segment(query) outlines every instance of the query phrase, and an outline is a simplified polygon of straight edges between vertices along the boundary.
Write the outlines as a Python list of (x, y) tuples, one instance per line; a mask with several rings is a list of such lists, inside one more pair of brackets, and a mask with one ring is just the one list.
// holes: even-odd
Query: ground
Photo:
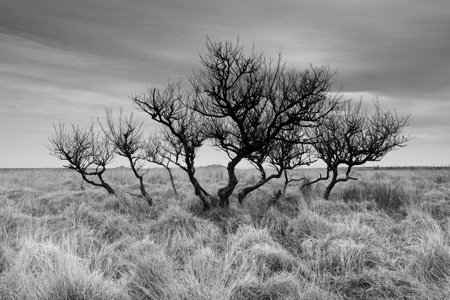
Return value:
[[(156, 201), (152, 208), (141, 199), (128, 195), (138, 192), (139, 184), (128, 169), (107, 170), (106, 177), (118, 194), (110, 197), (103, 189), (84, 184), (75, 172), (63, 169), (32, 169), (0, 170), (0, 299), (285, 299), (450, 299), (450, 170), (433, 168), (407, 169), (356, 169), (354, 175), (360, 180), (338, 185), (327, 202), (321, 199), (325, 184), (301, 191), (295, 183), (291, 185), (277, 203), (267, 206), (276, 191), (282, 188), (283, 181), (274, 181), (250, 194), (242, 206), (233, 197), (230, 208), (203, 212), (200, 201), (194, 195), (187, 179), (181, 171), (175, 169), (175, 181), (179, 196), (173, 193), (167, 174), (161, 169), (150, 170), (146, 177), (146, 189)], [(226, 183), (226, 172), (218, 166), (198, 169), (199, 180), (211, 194)], [(250, 170), (239, 170), (240, 185), (258, 181), (257, 173)], [(314, 177), (318, 170), (298, 171), (296, 175)]]

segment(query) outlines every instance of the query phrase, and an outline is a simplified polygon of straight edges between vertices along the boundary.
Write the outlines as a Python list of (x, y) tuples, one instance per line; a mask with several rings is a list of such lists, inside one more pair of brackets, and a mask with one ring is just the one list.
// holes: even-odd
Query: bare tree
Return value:
[[(288, 176), (288, 172), (298, 168), (302, 166), (308, 166), (318, 160), (311, 154), (313, 150), (308, 141), (304, 140), (301, 142), (293, 143), (285, 142), (285, 145), (281, 145), (281, 150), (279, 150), (279, 161), (275, 160), (271, 163), (272, 165), (276, 164), (280, 172), (284, 174), (284, 181), (282, 195), (285, 195), (288, 184), (292, 182), (298, 181), (301, 179), (293, 178)], [(285, 168), (281, 168), (282, 165)]]
[[(54, 135), (49, 138), (49, 144), (45, 146), (49, 149), (51, 155), (68, 162), (64, 167), (74, 170), (80, 174), (83, 180), (92, 185), (102, 187), (111, 195), (116, 194), (109, 184), (105, 182), (103, 175), (106, 169), (106, 165), (111, 162), (114, 156), (113, 148), (106, 137), (94, 132), (93, 125), (87, 128), (81, 128), (78, 126), (72, 125), (70, 129), (66, 128), (65, 124), (59, 122), (58, 126), (54, 125)], [(93, 176), (98, 178), (98, 181), (94, 181)]]
[(157, 88), (149, 89), (146, 93), (135, 96), (132, 99), (137, 106), (154, 120), (162, 125), (163, 148), (169, 160), (186, 172), (197, 196), (201, 199), (204, 209), (207, 210), (214, 204), (214, 199), (200, 184), (195, 176), (195, 160), (198, 150), (204, 143), (206, 139), (200, 127), (200, 122), (198, 114), (190, 108), (190, 95), (181, 91), (181, 82), (176, 83), (170, 83), (163, 91)]
[(229, 206), (229, 199), (238, 183), (235, 168), (240, 161), (251, 156), (258, 151), (263, 151), (280, 133), (293, 124), (304, 127), (312, 126), (323, 116), (333, 109), (335, 101), (334, 97), (330, 95), (331, 79), (332, 75), (327, 67), (316, 68), (312, 67), (302, 72), (293, 69), (288, 71), (281, 62), (281, 56), (276, 60), (266, 60), (262, 54), (257, 54), (253, 51), (248, 55), (244, 54), (243, 47), (239, 45), (239, 41), (234, 45), (230, 42), (213, 42), (207, 39), (206, 44), (208, 53), (200, 57), (204, 68), (195, 73), (191, 79), (195, 92), (195, 110), (203, 116), (203, 131), (216, 147), (225, 151), (230, 160), (227, 166), (228, 182), (226, 186), (217, 191), (221, 206), (225, 207)]
[(142, 128), (143, 122), (135, 117), (131, 112), (129, 116), (124, 116), (122, 109), (120, 109), (119, 115), (117, 120), (114, 120), (112, 109), (106, 109), (106, 125), (104, 126), (99, 122), (103, 131), (107, 137), (114, 146), (114, 149), (117, 154), (126, 158), (129, 162), (132, 171), (134, 175), (139, 181), (141, 195), (130, 194), (132, 195), (140, 197), (147, 201), (150, 206), (153, 205), (153, 200), (146, 190), (144, 183), (144, 177), (148, 172), (148, 170), (144, 170), (143, 167), (145, 162), (144, 143)]
[[(312, 136), (314, 140), (313, 144), (318, 158), (325, 162), (327, 166), (327, 172), (325, 177), (321, 177), (302, 186), (307, 186), (323, 180), (328, 180), (331, 174), (331, 179), (323, 195), (324, 199), (328, 199), (333, 187), (339, 182), (344, 182), (350, 180), (356, 180), (356, 178), (350, 176), (351, 171), (354, 166), (362, 165), (368, 162), (379, 161), (389, 152), (397, 148), (404, 147), (406, 142), (410, 141), (410, 137), (402, 134), (403, 129), (409, 124), (409, 116), (398, 116), (396, 112), (383, 112), (377, 102), (375, 105), (375, 111), (371, 113), (361, 107), (361, 101), (355, 105), (352, 105), (351, 100), (343, 103), (342, 109), (335, 111), (322, 119), (320, 126), (311, 130)], [(346, 165), (345, 177), (339, 177), (339, 165)]]
[(178, 193), (175, 186), (174, 179), (171, 169), (169, 166), (171, 161), (171, 154), (163, 144), (162, 137), (154, 135), (150, 135), (146, 142), (144, 146), (145, 155), (145, 159), (150, 162), (161, 166), (165, 168), (169, 175), (169, 176), (173, 190), (176, 196)]
[[(237, 195), (239, 203), (242, 203), (245, 197), (251, 192), (262, 186), (272, 179), (280, 178), (283, 173), (286, 175), (287, 170), (291, 170), (304, 165), (308, 165), (312, 163), (313, 159), (311, 156), (311, 149), (308, 144), (308, 139), (299, 126), (292, 126), (291, 130), (282, 131), (278, 137), (265, 147), (264, 147), (259, 151), (255, 152), (247, 158), (255, 167), (260, 173), (260, 180), (256, 183), (252, 185), (244, 187)], [(264, 164), (269, 166), (276, 172), (268, 176), (267, 175), (264, 166)], [(287, 178), (283, 189), (285, 190), (280, 194), (284, 195), (288, 182)]]

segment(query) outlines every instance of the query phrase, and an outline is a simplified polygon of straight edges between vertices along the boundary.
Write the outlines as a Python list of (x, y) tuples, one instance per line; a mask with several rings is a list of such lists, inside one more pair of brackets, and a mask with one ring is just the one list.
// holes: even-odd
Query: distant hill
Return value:
[(119, 169), (117, 170), (126, 169), (130, 169), (130, 167), (128, 167), (121, 165), (123, 166), (116, 167), (113, 169)]
[(225, 166), (218, 164), (213, 164), (211, 165), (194, 167), (199, 171), (217, 171), (219, 170), (226, 171), (226, 166)]

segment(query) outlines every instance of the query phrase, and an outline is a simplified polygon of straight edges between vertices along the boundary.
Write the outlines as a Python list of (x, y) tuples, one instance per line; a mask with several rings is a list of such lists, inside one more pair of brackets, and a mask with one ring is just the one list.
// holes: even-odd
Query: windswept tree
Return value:
[[(116, 194), (109, 184), (105, 182), (103, 175), (106, 169), (106, 165), (110, 163), (114, 156), (113, 148), (108, 139), (100, 134), (95, 132), (92, 125), (87, 128), (81, 128), (72, 124), (71, 128), (67, 128), (62, 122), (58, 126), (54, 125), (54, 134), (49, 138), (49, 142), (46, 146), (49, 150), (51, 155), (68, 162), (64, 167), (71, 169), (79, 173), (84, 181), (94, 186), (102, 187), (111, 195)], [(94, 180), (96, 176), (98, 181)]]
[(150, 135), (144, 144), (145, 158), (148, 162), (156, 164), (161, 166), (168, 172), (172, 187), (173, 190), (176, 196), (178, 193), (175, 186), (174, 179), (171, 168), (170, 169), (171, 157), (172, 157), (166, 146), (164, 144), (162, 137), (157, 135)]
[(310, 139), (305, 134), (302, 129), (301, 131), (291, 131), (286, 133), (281, 141), (278, 140), (279, 146), (275, 148), (269, 157), (269, 165), (276, 169), (280, 175), (284, 173), (284, 181), (283, 190), (281, 194), (285, 195), (287, 187), (290, 182), (298, 181), (300, 179), (289, 177), (288, 172), (303, 166), (308, 166), (318, 160), (312, 155), (313, 149), (310, 143)]
[(204, 209), (207, 210), (214, 204), (214, 199), (200, 184), (195, 176), (195, 160), (198, 150), (204, 143), (206, 138), (202, 131), (200, 124), (199, 116), (195, 111), (191, 109), (191, 95), (181, 90), (181, 82), (176, 83), (171, 83), (164, 89), (154, 88), (150, 89), (145, 93), (134, 96), (132, 99), (139, 108), (162, 126), (162, 146), (164, 150), (166, 158), (186, 172), (193, 187), (195, 194), (199, 197), (203, 204)]
[[(293, 127), (289, 130), (282, 131), (278, 137), (260, 150), (254, 153), (247, 158), (260, 173), (260, 180), (254, 184), (245, 187), (237, 194), (238, 200), (241, 204), (248, 194), (262, 186), (272, 179), (280, 178), (284, 173), (286, 177), (284, 188), (282, 193), (283, 195), (289, 182), (287, 178), (286, 172), (304, 165), (310, 165), (314, 160), (311, 155), (311, 149), (308, 143), (309, 139), (308, 138), (299, 126), (291, 126)], [(268, 166), (276, 172), (269, 175), (268, 176), (264, 165)]]
[[(327, 165), (327, 169), (326, 176), (307, 183), (304, 186), (310, 185), (320, 181), (331, 179), (324, 193), (323, 198), (328, 200), (332, 190), (337, 183), (358, 179), (350, 176), (351, 171), (354, 166), (362, 165), (368, 162), (380, 161), (387, 153), (397, 148), (404, 147), (406, 143), (410, 140), (409, 136), (403, 134), (403, 130), (409, 123), (409, 116), (398, 116), (396, 112), (383, 112), (377, 102), (375, 105), (375, 111), (371, 113), (362, 107), (361, 101), (354, 105), (349, 101), (345, 101), (341, 109), (334, 111), (321, 120), (321, 125), (311, 130), (312, 138), (314, 139), (313, 146), (316, 152), (317, 157)], [(345, 176), (339, 176), (339, 166), (346, 165)]]
[(118, 118), (115, 120), (111, 109), (106, 109), (106, 125), (103, 125), (99, 122), (103, 131), (108, 139), (114, 146), (114, 151), (119, 155), (127, 159), (134, 175), (139, 181), (141, 195), (131, 194), (131, 195), (143, 198), (150, 206), (153, 205), (153, 200), (146, 190), (144, 183), (144, 177), (149, 171), (144, 169), (146, 155), (144, 149), (144, 142), (142, 127), (144, 122), (135, 117), (132, 112), (128, 116), (124, 115), (122, 109), (120, 109)]
[(330, 94), (331, 81), (332, 75), (327, 67), (311, 67), (305, 71), (287, 70), (281, 61), (281, 56), (276, 60), (266, 60), (262, 54), (256, 54), (253, 50), (247, 56), (238, 41), (235, 46), (230, 42), (213, 42), (207, 39), (206, 44), (208, 52), (200, 57), (203, 68), (195, 73), (190, 79), (195, 91), (195, 110), (202, 115), (203, 131), (216, 147), (224, 151), (230, 159), (227, 166), (228, 184), (217, 191), (221, 206), (225, 207), (229, 206), (229, 199), (238, 183), (235, 168), (243, 159), (252, 157), (254, 153), (268, 149), (270, 144), (279, 136), (281, 132), (293, 125), (304, 127), (312, 126), (333, 108), (336, 98)]

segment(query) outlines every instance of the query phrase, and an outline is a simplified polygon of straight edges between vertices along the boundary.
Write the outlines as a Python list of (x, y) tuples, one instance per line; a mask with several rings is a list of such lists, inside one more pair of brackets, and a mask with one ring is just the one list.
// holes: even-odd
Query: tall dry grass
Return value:
[[(300, 191), (298, 185), (290, 185), (284, 197), (275, 205), (267, 207), (267, 203), (283, 184), (283, 180), (275, 180), (250, 194), (242, 206), (234, 198), (229, 209), (217, 208), (203, 213), (200, 202), (193, 194), (184, 172), (173, 170), (179, 196), (174, 195), (164, 169), (150, 170), (145, 183), (155, 200), (155, 207), (148, 207), (144, 201), (127, 194), (136, 192), (138, 184), (128, 169), (107, 170), (107, 178), (118, 190), (117, 196), (108, 196), (102, 190), (83, 184), (77, 174), (66, 170), (31, 170), (0, 170), (0, 299), (450, 299), (450, 170), (411, 169), (391, 170), (356, 169), (359, 180), (338, 185), (333, 192), (331, 201), (321, 200), (324, 184)], [(212, 193), (227, 182), (224, 168), (208, 167), (197, 170), (199, 181)], [(258, 179), (258, 174), (250, 170), (239, 170), (240, 187)], [(318, 170), (302, 170), (293, 176), (313, 178)]]

